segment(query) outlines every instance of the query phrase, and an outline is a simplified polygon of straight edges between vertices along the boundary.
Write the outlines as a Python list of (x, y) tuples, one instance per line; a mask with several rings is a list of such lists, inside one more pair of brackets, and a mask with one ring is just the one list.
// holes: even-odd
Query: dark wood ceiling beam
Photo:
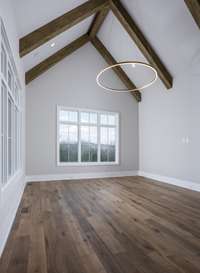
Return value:
[(160, 59), (154, 50), (141, 31), (119, 0), (110, 0), (111, 8), (111, 9), (120, 22), (138, 47), (143, 54), (151, 65), (156, 69), (160, 78), (163, 82), (165, 86), (169, 89), (173, 86), (173, 81), (172, 77), (169, 72)]
[[(109, 52), (99, 39), (96, 37), (95, 37), (91, 39), (91, 42), (97, 50), (102, 56), (108, 64), (109, 65), (113, 65), (117, 63), (116, 61)], [(122, 68), (118, 67), (114, 67), (113, 70), (123, 83), (128, 89), (132, 89), (136, 88), (136, 87), (129, 78), (126, 74)], [(131, 93), (139, 103), (141, 100), (141, 93), (138, 91), (134, 91), (136, 92), (131, 92)]]
[(97, 34), (105, 19), (109, 12), (109, 8), (105, 8), (103, 9), (97, 13), (89, 29), (88, 34), (91, 38), (94, 38)]
[(199, 28), (200, 28), (200, 0), (185, 0), (185, 2), (193, 17), (195, 21)]
[(108, 0), (90, 0), (68, 12), (45, 25), (39, 28), (20, 39), (20, 55), (21, 57), (27, 54), (38, 47), (47, 42), (56, 36), (70, 28), (95, 13), (100, 11), (102, 9), (109, 6), (109, 4)]
[(54, 54), (37, 65), (31, 69), (25, 74), (26, 84), (30, 83), (33, 80), (49, 69), (53, 66), (72, 53), (90, 41), (89, 35), (85, 34), (68, 45)]

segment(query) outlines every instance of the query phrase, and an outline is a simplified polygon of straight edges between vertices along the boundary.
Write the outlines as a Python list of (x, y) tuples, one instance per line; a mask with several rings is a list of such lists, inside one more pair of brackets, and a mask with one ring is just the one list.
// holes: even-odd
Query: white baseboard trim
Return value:
[(133, 170), (135, 171), (123, 171), (109, 172), (79, 173), (57, 174), (40, 175), (26, 176), (26, 182), (40, 182), (62, 180), (71, 180), (88, 179), (103, 178), (116, 177), (137, 176), (141, 176), (165, 183), (170, 184), (188, 189), (200, 192), (200, 182), (199, 184), (191, 181), (188, 181), (160, 175), (141, 171), (137, 171)]
[(136, 176), (138, 175), (138, 171), (118, 171), (114, 172), (103, 172), (95, 173), (97, 172), (91, 173), (78, 173), (60, 174), (41, 175), (26, 176), (26, 182), (38, 182), (47, 181), (66, 180), (70, 180), (85, 179), (100, 178), (119, 177), (132, 176)]
[(146, 172), (140, 171), (139, 170), (138, 175), (141, 176), (148, 178), (165, 183), (170, 184), (181, 187), (192, 190), (200, 192), (200, 182), (199, 184), (191, 181), (182, 180), (170, 177), (164, 176), (159, 175)]

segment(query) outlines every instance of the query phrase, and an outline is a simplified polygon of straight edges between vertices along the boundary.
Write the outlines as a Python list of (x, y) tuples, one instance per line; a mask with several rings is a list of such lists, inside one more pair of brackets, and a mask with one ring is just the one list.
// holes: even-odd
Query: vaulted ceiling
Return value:
[[(156, 68), (160, 79), (168, 90), (173, 86), (173, 79), (171, 74), (176, 70), (169, 60), (173, 62), (173, 56), (177, 53), (174, 63), (178, 60), (177, 56), (181, 55), (184, 49), (176, 48), (173, 52), (171, 47), (176, 47), (176, 39), (180, 45), (180, 39), (183, 39), (183, 32), (188, 33), (196, 31), (195, 27), (200, 26), (200, 0), (180, 0), (168, 1), (156, 0), (152, 1), (138, 0), (129, 1), (127, 0), (92, 0), (86, 1), (80, 0), (72, 1), (56, 0), (58, 1), (38, 0), (30, 1), (20, 0), (15, 3), (20, 40), (20, 56), (22, 57), (26, 73), (26, 82), (27, 84), (49, 69), (51, 67), (70, 54), (90, 41), (108, 64), (113, 64), (120, 60), (125, 60), (129, 59), (134, 60), (147, 61)], [(128, 72), (116, 67), (115, 72), (127, 88), (133, 88), (140, 85), (140, 81)], [(126, 35), (131, 42), (129, 49), (131, 53), (129, 57), (124, 43)], [(141, 100), (141, 93), (138, 91), (132, 93), (138, 102)], [(185, 47), (192, 46), (185, 41), (184, 42)], [(124, 36), (119, 35), (119, 30)], [(146, 77), (150, 77), (147, 72)]]

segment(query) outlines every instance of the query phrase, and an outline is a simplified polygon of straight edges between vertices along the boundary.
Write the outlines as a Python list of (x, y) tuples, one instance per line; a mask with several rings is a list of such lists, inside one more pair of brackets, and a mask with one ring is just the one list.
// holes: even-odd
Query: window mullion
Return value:
[[(3, 184), (4, 180), (4, 154), (3, 150), (4, 144), (4, 132), (3, 125), (4, 113), (3, 100), (3, 96), (4, 90), (2, 84), (1, 77), (0, 79), (0, 107), (1, 105), (0, 114), (0, 128), (1, 134), (0, 145), (0, 149), (1, 157), (0, 155), (1, 160), (0, 167), (0, 176), (2, 181), (1, 181)], [(0, 55), (0, 64), (1, 62), (1, 53)], [(0, 184), (0, 191), (1, 189), (1, 182)]]
[[(107, 146), (109, 146), (109, 127), (107, 127)], [(107, 150), (107, 161), (109, 161), (109, 150)]]
[(78, 161), (80, 164), (81, 160), (81, 131), (80, 116), (80, 111), (78, 111)]
[(14, 144), (15, 146), (14, 139), (14, 109), (13, 100), (11, 103), (11, 173), (13, 176), (14, 172)]
[(98, 113), (97, 120), (97, 136), (98, 150), (97, 158), (97, 162), (100, 162), (100, 129), (101, 131), (100, 122), (100, 113)]
[(5, 129), (6, 135), (6, 180), (7, 180), (9, 176), (8, 167), (9, 169), (8, 164), (9, 163), (8, 160), (9, 157), (8, 152), (9, 138), (8, 131), (8, 91), (6, 87), (6, 131)]
[(77, 122), (63, 121), (59, 121), (60, 124), (71, 125), (76, 125), (76, 127), (78, 123)]
[[(21, 129), (21, 125), (18, 120), (18, 110), (21, 114), (20, 102), (21, 101), (17, 99), (20, 97), (20, 83), (17, 76), (17, 72), (11, 50), (2, 21), (0, 19), (0, 65), (2, 66), (0, 70), (0, 89), (2, 93), (1, 102), (2, 107), (1, 116), (1, 120), (0, 129), (2, 133), (1, 140), (1, 150), (3, 162), (1, 173), (1, 176), (5, 185), (14, 175), (21, 166), (19, 163), (21, 156), (21, 146), (17, 143), (20, 139)], [(10, 77), (8, 77), (8, 73), (10, 73)]]
[[(107, 120), (107, 124), (101, 124), (101, 115), (110, 115), (110, 113), (103, 112), (97, 111), (95, 112), (91, 110), (85, 110), (89, 115), (89, 121), (84, 115), (82, 120), (82, 114), (84, 110), (79, 109), (75, 109), (62, 107), (60, 111), (76, 111), (78, 115), (77, 116), (77, 122), (60, 121), (60, 124), (67, 125), (73, 125), (77, 126), (78, 142), (78, 159), (75, 163), (72, 159), (71, 163), (69, 157), (67, 161), (61, 161), (60, 163), (67, 166), (69, 164), (91, 165), (96, 163), (97, 165), (110, 164), (114, 164), (118, 162), (118, 146), (117, 148), (118, 142), (118, 122), (117, 113), (115, 113), (116, 119), (116, 124), (111, 120), (112, 125), (108, 124), (110, 120)], [(104, 151), (102, 161), (101, 160), (101, 129), (104, 135), (102, 140), (105, 141), (105, 146), (103, 143)], [(91, 113), (97, 113), (97, 119), (95, 119), (96, 122), (94, 123), (90, 116)], [(114, 136), (109, 134), (114, 134), (115, 130), (116, 137), (115, 145), (112, 140)], [(93, 158), (93, 148), (96, 151)], [(83, 151), (82, 148), (82, 140), (84, 144)], [(63, 113), (61, 114), (65, 116), (67, 114)], [(82, 130), (82, 126), (86, 126)], [(110, 128), (113, 131), (113, 132), (110, 132)], [(82, 139), (82, 132), (84, 134)], [(93, 142), (96, 143), (94, 147)], [(109, 143), (109, 141), (110, 140), (113, 142)], [(113, 159), (116, 154), (115, 160)], [(89, 122), (83, 122), (87, 120)], [(93, 141), (95, 137), (95, 142)], [(114, 115), (114, 113), (111, 114)]]

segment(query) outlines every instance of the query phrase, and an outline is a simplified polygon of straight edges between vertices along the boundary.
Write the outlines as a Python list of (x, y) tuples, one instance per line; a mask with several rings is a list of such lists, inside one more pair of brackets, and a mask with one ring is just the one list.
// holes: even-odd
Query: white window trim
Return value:
[[(6, 181), (0, 181), (0, 190), (5, 191), (3, 190), (7, 189), (12, 182), (18, 175), (18, 174), (22, 172), (21, 155), (22, 146), (21, 145), (21, 121), (22, 123), (21, 117), (22, 113), (21, 104), (21, 96), (22, 98), (21, 90), (21, 86), (11, 49), (2, 19), (0, 17), (0, 91), (1, 93), (2, 84), (4, 84), (6, 89), (5, 93), (6, 93), (7, 108), (6, 121), (7, 126), (6, 127), (6, 132), (3, 133), (5, 140), (3, 140), (7, 143), (6, 148), (6, 165), (2, 164), (4, 170), (4, 166), (6, 166)], [(11, 155), (11, 159), (13, 162), (11, 165), (12, 171), (11, 169), (11, 174), (9, 177), (8, 170), (8, 97), (10, 97), (12, 110), (11, 111), (12, 118), (13, 120), (11, 124), (12, 136)], [(1, 71), (1, 46), (2, 44), (5, 51), (6, 57), (6, 78)], [(10, 70), (13, 76), (12, 83), (12, 89), (8, 85), (8, 67), (10, 64)], [(1, 121), (2, 119), (0, 110), (0, 131), (2, 126)], [(2, 136), (0, 142), (0, 153), (2, 154), (1, 146)], [(3, 171), (0, 165), (0, 178)], [(0, 106), (1, 104), (1, 95), (0, 97)], [(15, 127), (17, 123), (18, 127), (16, 129)]]
[[(56, 162), (58, 167), (85, 166), (115, 166), (120, 164), (119, 158), (120, 142), (119, 137), (120, 139), (120, 113), (118, 112), (101, 110), (97, 110), (85, 108), (79, 108), (69, 107), (57, 105), (56, 118), (56, 130), (57, 128), (56, 137), (57, 138), (56, 145)], [(59, 147), (60, 149), (59, 138), (59, 129), (60, 123), (59, 118), (59, 114), (61, 110), (75, 111), (82, 112), (93, 112), (99, 114), (113, 114), (117, 116), (117, 125), (112, 127), (116, 128), (117, 133), (116, 136), (116, 158), (115, 162), (81, 162), (80, 163), (80, 158), (77, 159), (79, 160), (79, 162), (60, 162), (60, 152)], [(72, 124), (78, 125), (78, 138), (79, 148), (78, 157), (81, 155), (80, 150), (80, 137), (79, 139), (80, 131), (80, 124), (82, 124), (78, 118), (78, 123), (71, 123)], [(97, 157), (98, 155), (98, 161), (100, 160), (100, 142), (98, 138), (98, 151)], [(99, 120), (97, 124), (92, 124), (88, 123), (84, 124), (89, 126), (93, 125), (97, 126), (97, 129), (99, 132), (100, 128), (99, 124)], [(100, 134), (98, 131), (97, 137), (100, 138)], [(103, 127), (111, 127), (113, 126), (109, 126), (103, 125)], [(67, 122), (67, 124), (70, 124), (70, 122)], [(98, 114), (98, 119), (99, 119), (99, 115)]]

